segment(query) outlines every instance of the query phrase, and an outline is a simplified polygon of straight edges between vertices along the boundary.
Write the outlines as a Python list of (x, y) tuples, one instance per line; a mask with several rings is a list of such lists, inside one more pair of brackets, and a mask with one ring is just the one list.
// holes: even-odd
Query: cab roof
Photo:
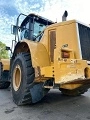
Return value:
[(23, 24), (27, 22), (29, 18), (34, 18), (35, 21), (38, 21), (42, 24), (50, 25), (55, 23), (54, 22), (41, 16), (37, 15), (33, 13), (32, 13), (27, 16), (26, 17), (21, 24), (22, 27), (23, 25)]

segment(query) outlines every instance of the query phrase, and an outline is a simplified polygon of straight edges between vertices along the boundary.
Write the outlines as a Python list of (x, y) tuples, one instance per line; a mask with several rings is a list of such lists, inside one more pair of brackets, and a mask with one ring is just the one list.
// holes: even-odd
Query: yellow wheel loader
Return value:
[(0, 89), (5, 89), (9, 87), (10, 85), (9, 74), (10, 64), (10, 60), (8, 59), (1, 59), (0, 62)]
[[(15, 34), (15, 45), (12, 56), (10, 62), (10, 76), (12, 92), (13, 100), (17, 105), (21, 105), (26, 104), (35, 103), (41, 100), (48, 92), (51, 89), (57, 88), (58, 89), (64, 94), (74, 96), (82, 94), (87, 91), (90, 87), (90, 27), (75, 20), (66, 21), (58, 22), (60, 23), (55, 23), (49, 20), (38, 15), (32, 14), (27, 15), (29, 16), (23, 15), (25, 14), (20, 14), (17, 19), (16, 25), (14, 27), (13, 25), (12, 33)], [(20, 18), (21, 16), (25, 16), (25, 19), (21, 22)], [(68, 15), (65, 12), (66, 16)], [(64, 16), (63, 19), (65, 20)]]

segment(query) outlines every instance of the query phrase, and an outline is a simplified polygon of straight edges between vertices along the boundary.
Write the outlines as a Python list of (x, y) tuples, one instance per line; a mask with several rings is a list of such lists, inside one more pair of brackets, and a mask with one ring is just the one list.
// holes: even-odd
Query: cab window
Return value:
[(24, 39), (29, 39), (29, 21), (25, 23), (25, 24), (21, 29), (21, 35), (20, 36), (21, 40)]
[[(46, 28), (46, 25), (42, 24), (36, 21), (34, 22), (34, 33), (33, 33), (33, 38), (34, 40), (40, 41), (41, 38), (42, 37), (42, 34), (39, 33), (42, 33), (43, 30)], [(40, 34), (40, 35), (39, 34)], [(39, 35), (39, 36), (38, 35)]]

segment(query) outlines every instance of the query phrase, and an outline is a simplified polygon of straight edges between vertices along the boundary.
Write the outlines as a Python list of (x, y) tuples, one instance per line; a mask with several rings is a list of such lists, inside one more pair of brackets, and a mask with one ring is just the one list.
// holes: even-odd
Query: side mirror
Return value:
[(7, 46), (6, 45), (6, 50), (10, 50), (11, 52), (11, 48)]
[(11, 25), (11, 34), (12, 34), (16, 35), (18, 32), (18, 28), (20, 27), (13, 25)]

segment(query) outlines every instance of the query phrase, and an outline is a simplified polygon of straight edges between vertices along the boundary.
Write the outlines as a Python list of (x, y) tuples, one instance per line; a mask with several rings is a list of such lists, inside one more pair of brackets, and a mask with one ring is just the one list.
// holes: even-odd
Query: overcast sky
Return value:
[(55, 20), (59, 21), (57, 22), (61, 21), (62, 15), (65, 10), (69, 11), (68, 12), (68, 20), (75, 19), (80, 21), (86, 24), (90, 24), (90, 0), (0, 0), (0, 41), (2, 41), (2, 42), (7, 44), (5, 45), (11, 46), (11, 42), (13, 38), (14, 39), (13, 35), (11, 35), (11, 24), (15, 24), (16, 22), (16, 17), (21, 13), (27, 14), (28, 15), (30, 13), (36, 13), (53, 21), (57, 21)]

